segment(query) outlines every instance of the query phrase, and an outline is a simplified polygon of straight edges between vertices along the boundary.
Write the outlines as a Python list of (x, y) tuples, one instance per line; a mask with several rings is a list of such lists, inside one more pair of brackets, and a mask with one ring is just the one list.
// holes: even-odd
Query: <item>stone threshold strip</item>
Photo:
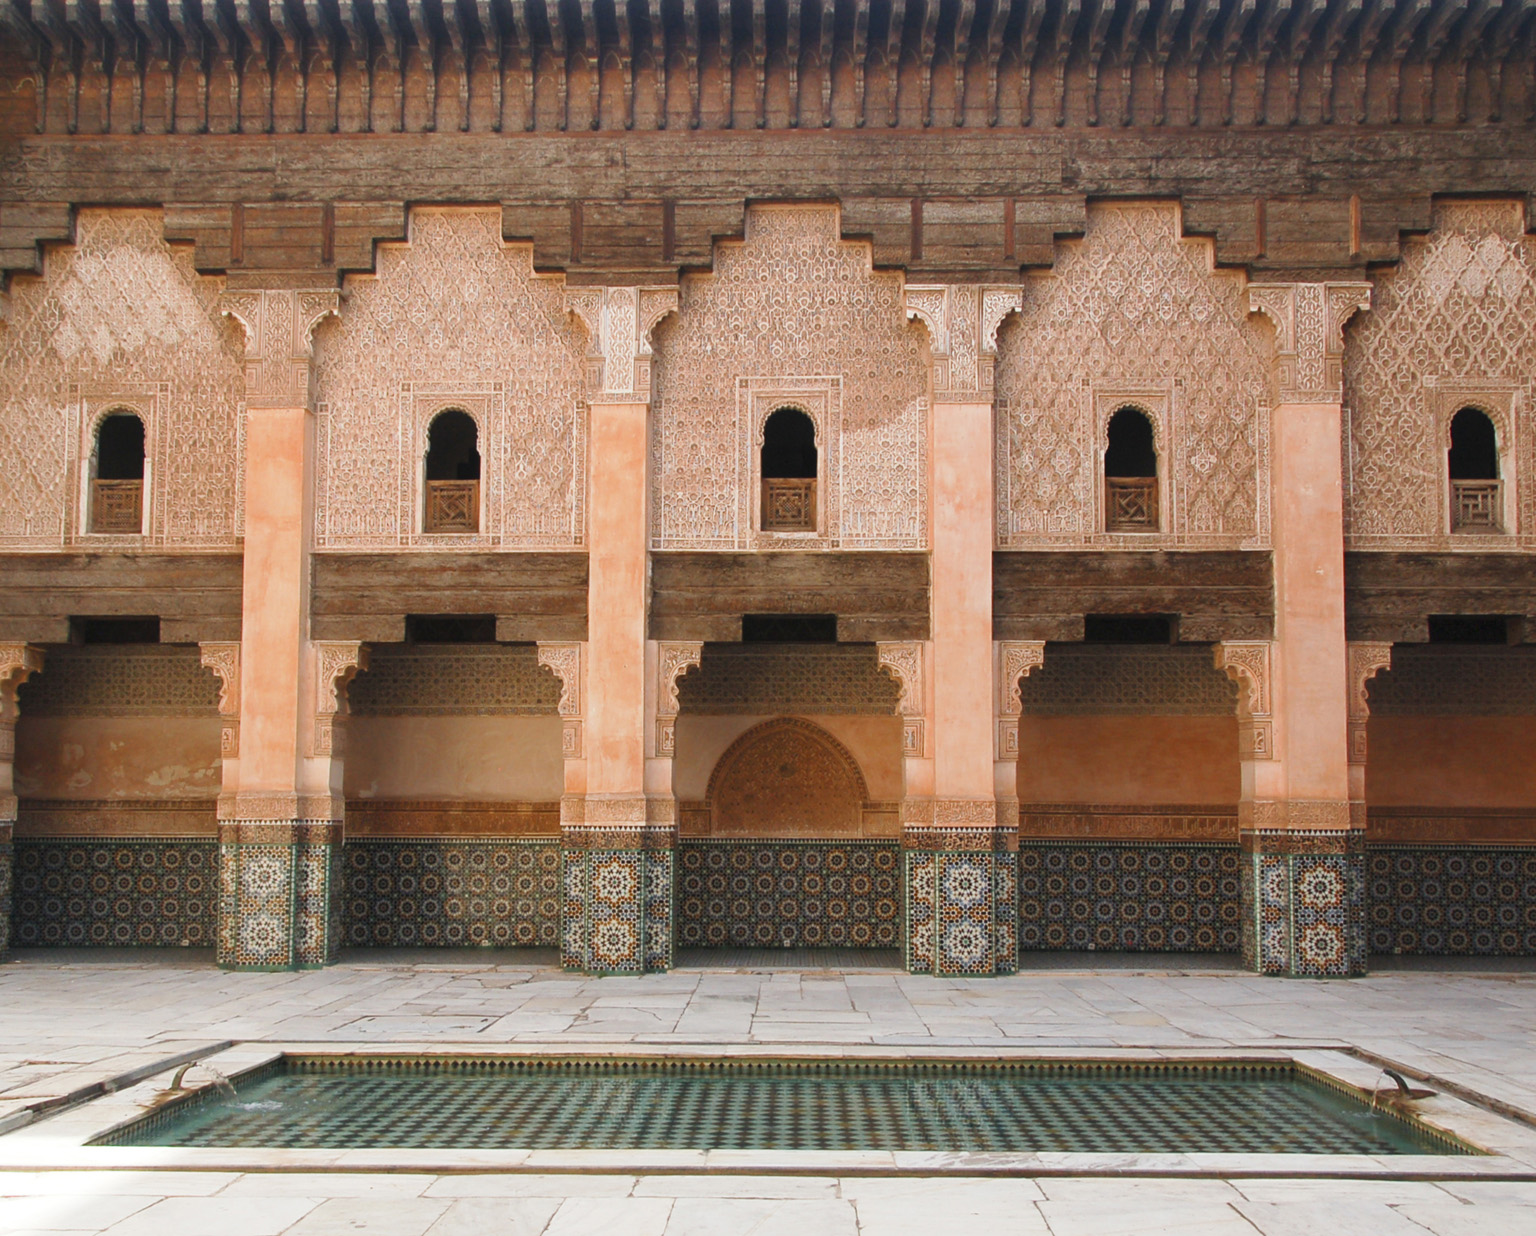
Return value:
[[(324, 1056), (353, 1061), (398, 1059), (407, 1056), (613, 1059), (614, 1043), (500, 1046), (430, 1043), (367, 1044), (248, 1042), (179, 1055), (154, 1074), (119, 1087), (103, 1082), (100, 1095), (0, 1138), (0, 1171), (66, 1171), (73, 1170), (484, 1174), (507, 1173), (1018, 1177), (1074, 1176), (1239, 1179), (1478, 1180), (1536, 1182), (1536, 1116), (1521, 1110), (1458, 1086), (1416, 1101), (1411, 1112), (1420, 1122), (1485, 1153), (1449, 1155), (851, 1151), (640, 1149), (300, 1149), (115, 1146), (88, 1145), (163, 1105), (174, 1070), (192, 1057), (207, 1061), (236, 1083), (287, 1056)], [(1368, 1100), (1374, 1087), (1383, 1082), (1382, 1059), (1345, 1045), (1283, 1048), (921, 1048), (808, 1044), (710, 1046), (711, 1059), (743, 1061), (984, 1062), (1015, 1061), (1217, 1064), (1294, 1064), (1343, 1091)], [(635, 1059), (699, 1058), (697, 1047), (624, 1044), (621, 1054)], [(193, 1094), (214, 1084), (211, 1075), (194, 1069), (185, 1080)]]

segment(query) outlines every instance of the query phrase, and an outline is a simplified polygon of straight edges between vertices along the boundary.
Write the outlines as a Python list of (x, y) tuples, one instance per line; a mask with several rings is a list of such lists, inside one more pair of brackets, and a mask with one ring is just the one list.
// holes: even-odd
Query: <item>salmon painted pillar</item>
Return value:
[(584, 787), (562, 797), (562, 965), (568, 969), (601, 974), (631, 974), (669, 969), (673, 952), (673, 888), (677, 821), (670, 785), (647, 788), (647, 734), (654, 726), (655, 707), (647, 695), (647, 629), (649, 545), (650, 329), (677, 304), (676, 288), (569, 288), (566, 302), (587, 328), (590, 346), (587, 503), (588, 583), (588, 636), (585, 650)]
[(1243, 862), (1243, 953), (1246, 966), (1260, 973), (1337, 978), (1366, 972), (1364, 807), (1351, 793), (1350, 752), (1351, 678), (1345, 628), (1341, 378), (1344, 323), (1369, 305), (1370, 286), (1362, 283), (1251, 284), (1250, 306), (1276, 323), (1277, 399), (1271, 427), (1275, 621), (1273, 641), (1222, 644), (1217, 660), (1239, 683), (1243, 773), (1239, 820)]
[(18, 716), (18, 690), (30, 676), (41, 671), (44, 661), (44, 649), (21, 642), (0, 642), (0, 957), (9, 948), (14, 872), (14, 829), (18, 812), (18, 800), (14, 791), (15, 727)]
[(995, 537), (993, 448), (995, 439), (992, 381), (997, 325), (1021, 303), (1019, 290), (956, 285), (937, 288), (908, 287), (907, 306), (928, 325), (934, 360), (934, 395), (930, 419), (930, 713), (926, 737), (932, 756), (932, 796), (909, 794), (903, 800), (903, 839), (907, 885), (906, 963), (910, 971), (949, 975), (1011, 974), (1017, 967), (1016, 851), (1018, 822), (1000, 821), (994, 771), (995, 715), (992, 566)]
[(242, 631), (239, 647), (206, 647), (203, 654), (224, 681), (224, 698), (238, 706), (238, 719), (224, 725), (224, 779), (219, 806), (220, 869), (218, 960), (227, 969), (317, 968), (333, 960), (339, 943), (340, 861), (343, 821), (338, 714), (344, 712), (345, 682), (362, 661), (358, 644), (316, 644), (309, 639), (309, 577), (312, 546), (315, 436), (310, 396), (310, 335), (320, 318), (337, 310), (336, 291), (251, 290), (226, 292), (221, 308), (246, 329), (244, 524)]

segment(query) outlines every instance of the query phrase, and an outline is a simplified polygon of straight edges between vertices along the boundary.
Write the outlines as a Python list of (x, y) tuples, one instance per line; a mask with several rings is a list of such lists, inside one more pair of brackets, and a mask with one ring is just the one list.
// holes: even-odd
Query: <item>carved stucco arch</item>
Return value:
[[(705, 803), (712, 835), (752, 837), (818, 837), (858, 835), (869, 787), (855, 756), (825, 729), (798, 717), (780, 717), (757, 724), (739, 736), (719, 758), (709, 780)], [(722, 820), (723, 810), (731, 810), (738, 818)]]
[(813, 442), (819, 455), (826, 450), (825, 436), (819, 415), (807, 402), (789, 396), (777, 402), (763, 401), (755, 411), (754, 444), (760, 458), (765, 442), (766, 422), (780, 411), (792, 410), (800, 413), (810, 421), (813, 429)]
[[(1148, 401), (1132, 396), (1114, 399), (1114, 405), (1104, 417), (1098, 435), (1098, 457), (1101, 465), (1107, 457), (1110, 424), (1120, 412), (1129, 410), (1138, 414), (1148, 422), (1152, 434), (1154, 454), (1159, 465), (1163, 465), (1167, 457), (1167, 445), (1165, 428), (1158, 413), (1147, 405)], [(1159, 474), (1166, 470), (1159, 466)]]
[(1495, 452), (1502, 471), (1506, 463), (1511, 437), (1510, 409), (1489, 398), (1485, 392), (1448, 392), (1437, 428), (1442, 453), (1447, 453), (1451, 448), (1452, 424), (1460, 412), (1469, 409), (1483, 414), (1489, 421), (1495, 435)]

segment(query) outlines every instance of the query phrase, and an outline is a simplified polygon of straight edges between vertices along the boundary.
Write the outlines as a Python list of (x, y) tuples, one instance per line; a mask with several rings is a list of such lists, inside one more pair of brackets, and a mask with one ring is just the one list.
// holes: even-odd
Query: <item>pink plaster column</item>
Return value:
[(1363, 805), (1351, 800), (1349, 719), (1351, 688), (1345, 639), (1341, 378), (1344, 323), (1369, 302), (1369, 285), (1349, 283), (1252, 284), (1250, 305), (1275, 321), (1278, 400), (1272, 418), (1272, 517), (1275, 583), (1275, 633), (1267, 667), (1271, 733), (1267, 755), (1246, 751), (1240, 821), (1244, 860), (1244, 954), (1250, 966), (1262, 972), (1315, 976), (1362, 974), (1366, 967)]
[(41, 671), (44, 661), (44, 651), (40, 647), (18, 642), (0, 642), (0, 957), (8, 950), (14, 882), (14, 828), (17, 817), (18, 801), (14, 792), (15, 725), (18, 718), (18, 690), (31, 675)]

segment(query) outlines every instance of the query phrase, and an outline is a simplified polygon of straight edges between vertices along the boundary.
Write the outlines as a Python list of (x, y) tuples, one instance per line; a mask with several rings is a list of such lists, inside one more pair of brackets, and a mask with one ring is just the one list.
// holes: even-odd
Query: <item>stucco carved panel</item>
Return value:
[[(562, 712), (569, 689), (565, 673), (544, 661), (546, 651), (568, 662), (567, 650), (580, 645), (501, 645), (421, 646), (385, 644), (372, 647), (368, 668), (351, 683), (347, 695), (352, 715), (413, 716), (454, 715), (499, 716), (569, 714)], [(579, 650), (577, 658), (577, 703), (580, 708)]]
[[(504, 244), (497, 209), (421, 209), (412, 212), (409, 243), (380, 246), (375, 275), (349, 278), (343, 319), (316, 335), (316, 375), (320, 438), (317, 543), (323, 548), (461, 547), (508, 549), (579, 545), (583, 541), (586, 334), (567, 310), (563, 278), (535, 275), (530, 246)], [(484, 520), (478, 534), (423, 535), (418, 514), (428, 427), (436, 414), (452, 407), (466, 411), (478, 425)]]
[[(1404, 239), (1401, 263), (1377, 276), (1372, 309), (1352, 325), (1343, 368), (1347, 456), (1346, 531), (1349, 547), (1364, 549), (1429, 549), (1468, 546), (1468, 538), (1450, 533), (1447, 462), (1449, 420), (1456, 410), (1471, 403), (1492, 417), (1498, 431), (1501, 475), (1506, 487), (1504, 518), (1521, 548), (1536, 546), (1536, 514), (1533, 510), (1529, 420), (1536, 377), (1536, 238), (1525, 235), (1523, 211), (1516, 202), (1457, 202), (1437, 206), (1428, 235)], [(1474, 538), (1472, 548), (1488, 549), (1487, 536)]]
[[(1018, 325), (1001, 333), (996, 371), (998, 543), (1007, 549), (1057, 546), (1237, 548), (1267, 546), (1269, 537), (1269, 437), (1273, 352), (1264, 330), (1250, 321), (1243, 275), (1215, 268), (1211, 242), (1182, 236), (1178, 206), (1160, 203), (1124, 203), (1092, 207), (1083, 240), (1059, 245), (1054, 270), (1026, 280)], [(1102, 395), (1151, 390), (1166, 400), (1167, 449), (1159, 461), (1169, 513), (1159, 533), (1105, 534), (1095, 517), (1102, 447), (1096, 434)]]
[(834, 837), (859, 835), (867, 787), (854, 759), (830, 734), (806, 722), (788, 718), (763, 723), (740, 737), (721, 758), (711, 778), (708, 794), (711, 810), (711, 835), (764, 837)]
[[(7, 321), (0, 332), (0, 485), (0, 548), (45, 549), (78, 542), (106, 548), (168, 547), (213, 548), (234, 546), (239, 535), (242, 373), (240, 342), (219, 316), (218, 301), (223, 281), (196, 274), (190, 249), (165, 244), (159, 210), (85, 209), (78, 214), (75, 245), (50, 249), (42, 277), (14, 279)], [(146, 484), (148, 511), (144, 534), (104, 536), (86, 534), (91, 451), (99, 418), (118, 408), (135, 411), (146, 423)]]
[(117, 646), (56, 647), (48, 658), (47, 671), (30, 679), (20, 692), (22, 712), (28, 716), (81, 717), (215, 717), (220, 715), (221, 681), (205, 668), (198, 648), (174, 645)]
[(745, 239), (716, 245), (713, 271), (683, 281), (678, 315), (658, 330), (653, 388), (653, 545), (659, 549), (741, 549), (754, 544), (750, 413), (754, 401), (737, 397), (740, 380), (767, 394), (778, 385), (840, 391), (840, 401), (828, 409), (841, 450), (826, 461), (840, 468), (827, 477), (834, 493), (824, 499), (823, 543), (826, 547), (908, 549), (926, 545), (926, 463), (927, 367), (917, 335), (908, 329), (901, 278), (873, 270), (869, 244), (841, 240), (839, 210), (832, 206), (764, 206), (748, 211)]

